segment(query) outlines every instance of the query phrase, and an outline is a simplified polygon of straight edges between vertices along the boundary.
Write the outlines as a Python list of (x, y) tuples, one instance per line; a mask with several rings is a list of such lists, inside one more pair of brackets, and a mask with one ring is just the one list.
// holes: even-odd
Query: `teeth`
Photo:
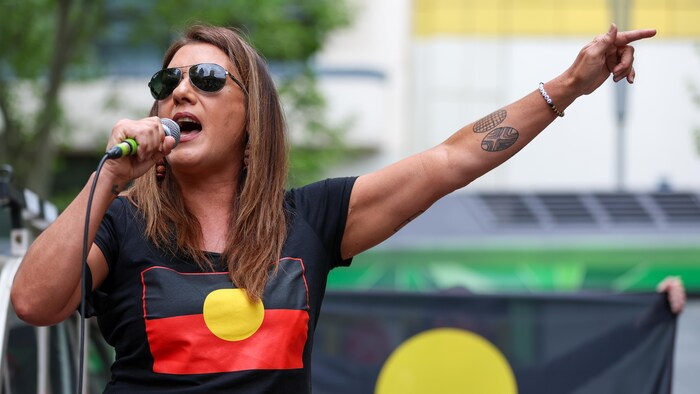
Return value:
[(187, 122), (192, 123), (200, 123), (195, 120), (191, 118), (187, 117), (185, 117), (178, 119), (177, 123), (183, 123)]

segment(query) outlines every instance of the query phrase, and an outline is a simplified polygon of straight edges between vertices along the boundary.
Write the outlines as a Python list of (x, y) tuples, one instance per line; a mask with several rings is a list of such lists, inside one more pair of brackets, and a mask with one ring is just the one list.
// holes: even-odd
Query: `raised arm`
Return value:
[(506, 161), (531, 141), (566, 109), (579, 96), (592, 93), (612, 74), (615, 82), (625, 79), (632, 84), (635, 77), (633, 62), (634, 49), (629, 43), (656, 35), (656, 30), (639, 30), (619, 32), (613, 23), (608, 32), (597, 37), (580, 51), (573, 64), (559, 76), (544, 84), (523, 98), (463, 127), (438, 146), (405, 159), (378, 171), (360, 177), (353, 188), (342, 248), (343, 257), (349, 258), (382, 242), (423, 212), (441, 197), (466, 185)]

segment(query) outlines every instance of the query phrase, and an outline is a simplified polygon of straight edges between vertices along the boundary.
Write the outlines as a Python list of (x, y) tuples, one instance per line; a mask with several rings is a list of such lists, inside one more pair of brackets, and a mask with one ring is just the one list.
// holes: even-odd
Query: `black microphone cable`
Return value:
[(81, 281), (80, 285), (81, 289), (81, 295), (79, 323), (79, 362), (77, 382), (77, 394), (83, 394), (84, 361), (85, 357), (85, 333), (86, 329), (85, 308), (87, 292), (92, 290), (86, 288), (87, 262), (89, 230), (90, 215), (93, 198), (99, 175), (104, 164), (110, 158), (106, 152), (98, 164), (95, 174), (89, 193), (87, 204), (87, 210), (85, 220), (83, 243), (82, 260)]
[[(83, 241), (81, 281), (80, 285), (81, 289), (81, 295), (79, 325), (80, 325), (79, 334), (79, 361), (77, 385), (77, 394), (82, 394), (83, 390), (83, 386), (86, 322), (85, 315), (86, 311), (85, 308), (87, 293), (93, 289), (86, 289), (86, 284), (89, 229), (89, 222), (93, 198), (98, 179), (104, 163), (109, 159), (116, 159), (121, 157), (135, 154), (138, 145), (134, 139), (127, 139), (114, 147), (104, 154), (97, 167), (93, 181), (89, 192), (87, 204), (84, 230)], [(175, 140), (175, 145), (179, 144), (180, 138), (180, 128), (178, 124), (171, 119), (165, 118), (160, 118), (166, 136), (172, 136)]]

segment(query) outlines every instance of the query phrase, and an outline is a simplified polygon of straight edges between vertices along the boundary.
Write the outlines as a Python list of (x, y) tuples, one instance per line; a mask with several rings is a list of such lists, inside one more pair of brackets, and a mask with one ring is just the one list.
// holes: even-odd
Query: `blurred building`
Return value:
[[(693, 103), (691, 85), (700, 86), (700, 56), (695, 45), (700, 35), (700, 3), (689, 1), (616, 1), (627, 8), (627, 13), (613, 10), (614, 1), (550, 1), (460, 0), (372, 1), (354, 0), (358, 18), (352, 27), (335, 35), (317, 61), (336, 116), (356, 115), (358, 121), (348, 138), (356, 144), (376, 147), (377, 155), (356, 165), (351, 172), (364, 173), (441, 142), (457, 129), (535, 90), (539, 82), (554, 78), (571, 64), (581, 47), (597, 35), (606, 32), (611, 21), (633, 28), (657, 28), (658, 37), (635, 44), (637, 79), (627, 90), (625, 106), (616, 104), (616, 85), (610, 80), (591, 96), (580, 98), (534, 142), (507, 163), (474, 183), (474, 189), (505, 190), (616, 190), (618, 158), (625, 164), (623, 188), (646, 191), (666, 187), (674, 189), (697, 189), (700, 164), (694, 130), (700, 123), (700, 109)], [(618, 115), (623, 110), (624, 144), (623, 155), (618, 155)]]

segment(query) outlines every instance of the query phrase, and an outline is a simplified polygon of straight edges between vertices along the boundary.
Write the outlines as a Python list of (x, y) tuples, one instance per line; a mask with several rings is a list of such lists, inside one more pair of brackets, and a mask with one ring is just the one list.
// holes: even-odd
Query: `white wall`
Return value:
[(411, 19), (408, 4), (403, 0), (370, 1), (366, 0), (349, 0), (354, 11), (354, 25), (333, 34), (315, 61), (320, 70), (374, 71), (383, 78), (362, 76), (330, 76), (321, 78), (321, 88), (328, 100), (331, 113), (338, 120), (354, 118), (355, 124), (348, 134), (348, 142), (363, 147), (374, 146), (378, 153), (357, 163), (350, 163), (344, 167), (331, 170), (328, 175), (357, 175), (383, 167), (405, 156), (410, 120), (407, 115), (410, 99), (410, 84), (411, 60), (409, 56)]

